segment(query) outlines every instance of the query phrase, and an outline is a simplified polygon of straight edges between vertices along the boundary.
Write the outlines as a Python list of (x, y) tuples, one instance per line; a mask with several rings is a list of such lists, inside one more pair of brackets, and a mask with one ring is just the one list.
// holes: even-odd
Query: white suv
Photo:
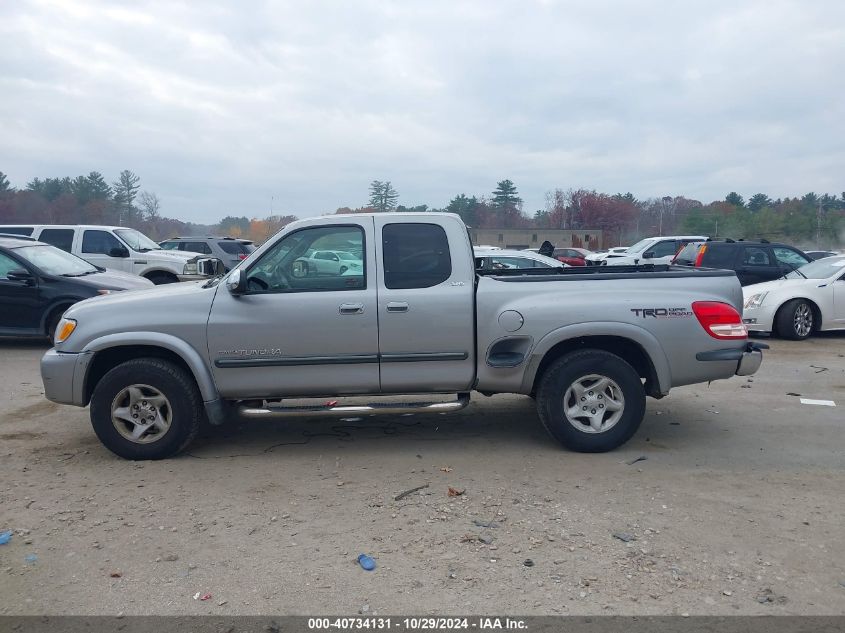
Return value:
[(213, 268), (216, 261), (194, 252), (164, 250), (155, 242), (135, 229), (124, 227), (89, 225), (0, 225), (0, 233), (27, 236), (52, 245), (77, 256), (96, 266), (133, 273), (144, 277), (156, 284), (205, 279), (214, 274)]
[(694, 236), (665, 236), (645, 238), (627, 249), (624, 254), (609, 256), (601, 263), (608, 265), (664, 264), (669, 264), (680, 249), (690, 242), (703, 241), (708, 240), (707, 236), (696, 235)]

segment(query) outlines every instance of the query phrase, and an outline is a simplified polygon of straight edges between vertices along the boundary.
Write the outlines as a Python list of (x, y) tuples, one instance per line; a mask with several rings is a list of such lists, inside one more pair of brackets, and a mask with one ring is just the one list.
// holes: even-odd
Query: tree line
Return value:
[[(372, 180), (367, 205), (356, 207), (345, 206), (335, 209), (336, 214), (446, 211), (458, 214), (468, 225), (477, 228), (602, 229), (606, 246), (632, 243), (642, 237), (661, 234), (706, 234), (714, 237), (761, 238), (831, 248), (845, 242), (845, 192), (839, 195), (808, 193), (801, 196), (773, 199), (761, 192), (747, 199), (732, 191), (723, 199), (707, 203), (681, 196), (665, 196), (638, 200), (631, 192), (610, 194), (583, 188), (556, 188), (547, 192), (544, 207), (528, 214), (514, 182), (507, 179), (499, 181), (489, 194), (457, 194), (441, 209), (424, 204), (401, 205), (399, 193), (390, 181)], [(98, 224), (131, 226), (158, 240), (179, 235), (219, 234), (263, 241), (298, 217), (292, 214), (261, 217), (232, 214), (215, 223), (198, 224), (164, 216), (163, 203), (155, 193), (141, 188), (140, 177), (125, 169), (110, 184), (99, 171), (75, 177), (35, 178), (19, 189), (13, 187), (4, 173), (0, 172), (0, 223)]]

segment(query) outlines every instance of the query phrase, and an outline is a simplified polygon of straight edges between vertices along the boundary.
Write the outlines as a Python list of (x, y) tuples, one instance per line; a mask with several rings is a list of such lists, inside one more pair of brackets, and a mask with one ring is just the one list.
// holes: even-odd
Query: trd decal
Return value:
[(674, 308), (636, 308), (631, 310), (637, 317), (646, 318), (685, 318), (693, 316), (693, 312), (685, 308), (676, 307)]

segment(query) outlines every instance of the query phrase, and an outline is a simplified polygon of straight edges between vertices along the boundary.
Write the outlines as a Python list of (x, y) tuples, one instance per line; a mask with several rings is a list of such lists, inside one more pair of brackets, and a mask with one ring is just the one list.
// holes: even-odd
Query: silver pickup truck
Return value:
[[(572, 451), (605, 452), (623, 444), (635, 433), (644, 415), (646, 395), (662, 398), (672, 387), (755, 373), (762, 360), (761, 346), (749, 342), (741, 317), (742, 291), (733, 272), (665, 266), (597, 267), (550, 269), (476, 270), (467, 228), (456, 215), (388, 213), (322, 217), (292, 223), (222, 278), (90, 299), (70, 307), (56, 331), (55, 346), (43, 358), (41, 367), (46, 397), (55, 402), (89, 407), (92, 426), (105, 447), (127, 459), (162, 459), (187, 448), (204, 421), (217, 425), (232, 417), (261, 418), (344, 416), (455, 411), (468, 405), (470, 392), (523, 394), (535, 398), (539, 418), (552, 436)], [(446, 394), (434, 401), (415, 403), (399, 397), (414, 394)], [(363, 405), (342, 402), (353, 396), (379, 397)], [(322, 398), (316, 405), (290, 403), (306, 398)]]

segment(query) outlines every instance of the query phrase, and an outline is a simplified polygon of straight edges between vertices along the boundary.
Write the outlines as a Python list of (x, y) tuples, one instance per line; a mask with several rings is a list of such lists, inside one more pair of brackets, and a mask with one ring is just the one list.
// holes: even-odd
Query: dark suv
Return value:
[(779, 243), (771, 243), (766, 240), (752, 241), (727, 239), (723, 241), (692, 242), (678, 252), (672, 263), (678, 265), (734, 270), (742, 286), (774, 280), (811, 261), (805, 253), (791, 246)]

